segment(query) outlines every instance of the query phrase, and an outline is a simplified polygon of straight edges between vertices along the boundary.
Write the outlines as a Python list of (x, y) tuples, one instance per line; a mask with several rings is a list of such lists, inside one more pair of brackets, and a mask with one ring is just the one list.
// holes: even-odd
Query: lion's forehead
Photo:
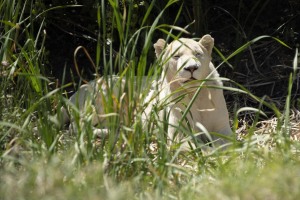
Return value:
[(182, 38), (181, 39), (173, 41), (169, 46), (169, 51), (173, 52), (184, 53), (184, 54), (188, 53), (192, 53), (197, 52), (201, 53), (203, 52), (199, 44), (199, 43), (192, 39)]

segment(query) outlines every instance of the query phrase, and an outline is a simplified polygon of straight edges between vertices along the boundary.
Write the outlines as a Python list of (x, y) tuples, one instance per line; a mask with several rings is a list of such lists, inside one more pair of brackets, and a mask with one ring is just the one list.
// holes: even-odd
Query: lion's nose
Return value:
[(197, 65), (189, 65), (191, 66), (184, 67), (184, 70), (190, 71), (192, 73), (200, 67)]

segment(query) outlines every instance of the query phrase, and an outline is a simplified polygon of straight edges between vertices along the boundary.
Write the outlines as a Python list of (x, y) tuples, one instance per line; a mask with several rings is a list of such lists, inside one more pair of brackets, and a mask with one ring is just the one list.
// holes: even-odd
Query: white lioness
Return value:
[[(228, 112), (222, 89), (222, 82), (219, 77), (219, 75), (211, 61), (211, 55), (214, 44), (214, 39), (209, 35), (205, 35), (198, 41), (191, 39), (182, 38), (167, 44), (163, 39), (159, 39), (154, 45), (156, 55), (160, 63), (163, 68), (163, 72), (159, 81), (154, 85), (152, 90), (144, 102), (147, 106), (143, 118), (145, 121), (150, 114), (153, 106), (165, 101), (166, 106), (164, 112), (168, 114), (168, 138), (169, 144), (173, 141), (180, 142), (189, 135), (184, 134), (178, 131), (178, 126), (189, 126), (193, 132), (200, 134), (199, 138), (206, 142), (212, 139), (217, 141), (217, 144), (224, 144), (224, 140), (216, 137), (209, 138), (209, 135), (201, 133), (213, 132), (229, 136), (231, 133), (229, 122)], [(105, 98), (107, 98), (107, 85), (111, 85), (111, 81), (117, 85), (110, 94), (121, 97), (119, 88), (124, 86), (124, 80), (118, 81), (118, 78), (111, 78), (108, 83), (101, 78), (83, 86), (70, 98), (71, 102), (78, 105), (83, 114), (85, 114), (89, 105), (93, 105), (92, 112), (94, 112), (92, 119), (92, 125), (101, 124), (103, 119)], [(63, 118), (64, 122), (68, 120), (68, 116), (64, 110)], [(95, 128), (95, 132), (100, 131)], [(118, 113), (122, 115), (127, 113)]]
[[(187, 113), (186, 117), (190, 126), (196, 133), (211, 132), (228, 135), (232, 133), (229, 123), (228, 111), (221, 87), (223, 86), (218, 73), (211, 61), (211, 55), (214, 44), (214, 39), (209, 35), (205, 35), (198, 42), (192, 39), (181, 38), (168, 44), (160, 38), (154, 45), (156, 56), (160, 59), (163, 66), (163, 72), (160, 86), (162, 91), (160, 94), (160, 100), (171, 94), (174, 100), (179, 97), (180, 101), (170, 105), (168, 110), (170, 110), (168, 135), (169, 139), (179, 141), (184, 137), (177, 130), (178, 125), (182, 120), (183, 113)], [(225, 140), (220, 139), (213, 136), (212, 139), (217, 140), (217, 144), (224, 144)], [(203, 135), (199, 137), (207, 142), (207, 135)], [(192, 104), (188, 111), (186, 109), (191, 102)]]

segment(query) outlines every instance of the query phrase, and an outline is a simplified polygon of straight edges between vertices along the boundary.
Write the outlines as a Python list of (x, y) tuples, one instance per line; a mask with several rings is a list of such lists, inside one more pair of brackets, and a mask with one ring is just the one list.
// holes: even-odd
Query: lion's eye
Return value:
[(177, 60), (181, 57), (179, 55), (175, 55), (174, 54), (173, 59)]
[(197, 57), (202, 57), (202, 54), (198, 52), (194, 55)]

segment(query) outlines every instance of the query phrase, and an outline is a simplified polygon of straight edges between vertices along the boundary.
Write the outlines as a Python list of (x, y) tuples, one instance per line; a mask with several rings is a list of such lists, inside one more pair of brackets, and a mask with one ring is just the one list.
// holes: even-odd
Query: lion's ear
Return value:
[(156, 56), (159, 57), (166, 45), (166, 41), (162, 39), (158, 39), (158, 40), (154, 45)]
[(209, 54), (213, 53), (212, 52), (212, 51), (214, 44), (214, 40), (211, 36), (207, 34), (208, 35), (205, 35), (201, 38), (199, 42), (200, 42), (201, 45), (205, 47)]

